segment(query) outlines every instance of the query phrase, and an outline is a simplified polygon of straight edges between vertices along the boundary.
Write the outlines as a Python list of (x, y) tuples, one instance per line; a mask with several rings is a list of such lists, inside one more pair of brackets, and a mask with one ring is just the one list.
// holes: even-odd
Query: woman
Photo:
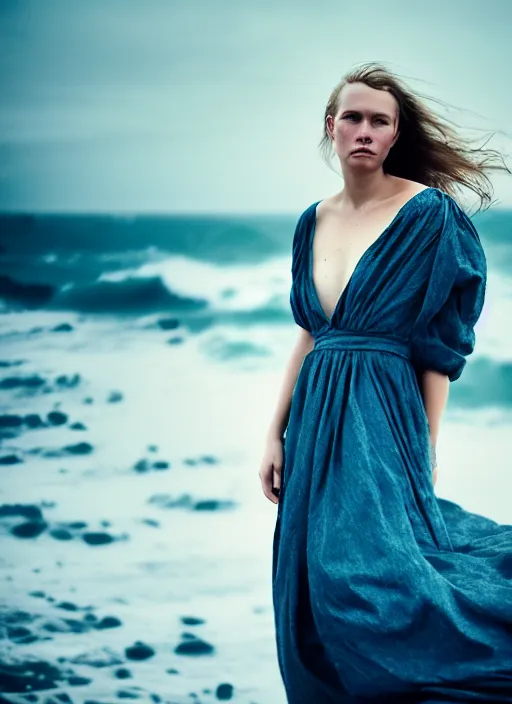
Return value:
[(325, 137), (340, 160), (344, 184), (340, 193), (307, 207), (298, 220), (293, 241), (291, 307), (300, 331), (270, 430), (260, 475), (265, 496), (279, 505), (274, 539), (273, 592), (278, 657), (289, 704), (341, 704), (347, 702), (512, 702), (512, 526), (499, 524), (434, 495), (435, 446), (450, 381), (458, 380), (475, 343), (474, 327), (483, 308), (487, 272), (485, 255), (476, 229), (454, 198), (455, 186), (467, 186), (489, 202), (487, 169), (496, 167), (497, 152), (471, 149), (390, 72), (371, 63), (349, 74), (334, 90), (325, 111)]

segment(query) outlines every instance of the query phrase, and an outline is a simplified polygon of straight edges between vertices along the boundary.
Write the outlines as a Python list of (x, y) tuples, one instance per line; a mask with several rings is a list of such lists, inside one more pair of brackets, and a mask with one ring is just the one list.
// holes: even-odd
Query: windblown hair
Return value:
[[(475, 148), (471, 146), (475, 140), (462, 137), (450, 124), (455, 124), (431, 111), (422, 101), (422, 97), (412, 92), (398, 77), (378, 63), (370, 62), (363, 64), (347, 73), (332, 91), (326, 106), (324, 116), (324, 132), (319, 147), (328, 165), (334, 153), (330, 136), (327, 130), (326, 119), (328, 115), (336, 116), (340, 93), (345, 84), (360, 82), (372, 88), (389, 91), (397, 101), (399, 109), (398, 122), (399, 136), (383, 164), (384, 173), (416, 181), (425, 185), (439, 188), (454, 198), (461, 185), (475, 192), (480, 198), (480, 209), (491, 206), (493, 187), (486, 171), (505, 171), (512, 175), (500, 152), (493, 149)], [(437, 99), (429, 98), (441, 104)]]

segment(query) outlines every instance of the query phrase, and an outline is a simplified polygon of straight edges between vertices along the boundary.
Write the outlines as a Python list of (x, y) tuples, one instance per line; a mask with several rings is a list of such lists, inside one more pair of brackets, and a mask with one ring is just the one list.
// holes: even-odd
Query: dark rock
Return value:
[(29, 539), (38, 537), (41, 533), (45, 531), (47, 527), (47, 523), (43, 521), (42, 522), (34, 521), (29, 521), (13, 527), (10, 529), (11, 534), (18, 538)]
[(14, 428), (19, 427), (23, 425), (23, 419), (21, 416), (12, 414), (5, 414), (0, 416), (0, 428)]
[(54, 694), (54, 698), (60, 702), (64, 704), (72, 704), (72, 701), (68, 694), (64, 692)]
[(78, 611), (79, 607), (75, 604), (72, 602), (61, 602), (55, 605), (57, 606), (55, 607), (69, 611)]
[(235, 502), (228, 500), (219, 500), (212, 499), (208, 500), (202, 500), (195, 503), (192, 510), (201, 511), (215, 511), (222, 510), (231, 509), (236, 506)]
[(78, 386), (80, 382), (80, 374), (74, 374), (73, 376), (59, 375), (55, 380), (55, 384), (60, 387), (67, 388), (74, 388)]
[(200, 625), (205, 623), (205, 620), (197, 617), (191, 617), (183, 616), (185, 617), (181, 617), (181, 622), (185, 625)]
[(149, 526), (154, 527), (160, 527), (160, 523), (157, 521), (153, 519), (142, 519), (142, 521), (141, 522)]
[(163, 330), (171, 330), (176, 329), (180, 324), (178, 319), (172, 318), (163, 318), (157, 321), (158, 326)]
[(38, 414), (27, 414), (24, 418), (25, 425), (32, 429), (44, 427), (44, 422)]
[(31, 375), (33, 376), (21, 377), (7, 377), (1, 380), (0, 381), (0, 389), (6, 390), (10, 390), (18, 388), (36, 389), (42, 386), (47, 382), (38, 375)]
[(117, 678), (120, 679), (125, 679), (132, 678), (132, 674), (130, 670), (126, 668), (118, 668), (114, 673)]
[(216, 696), (218, 700), (229, 700), (233, 698), (234, 689), (232, 685), (228, 683), (223, 683), (217, 686), (216, 692)]
[(77, 431), (86, 431), (87, 427), (81, 422), (75, 422), (70, 425), (69, 424), (69, 429)]
[(73, 326), (71, 324), (67, 323), (63, 323), (56, 326), (51, 329), (51, 332), (70, 332), (74, 330)]
[(141, 693), (133, 690), (122, 689), (117, 691), (117, 697), (123, 699), (138, 699), (141, 697)]
[(92, 546), (96, 546), (108, 544), (114, 542), (114, 538), (106, 532), (88, 532), (83, 534), (82, 539), (88, 544)]
[(49, 534), (52, 538), (63, 541), (68, 541), (73, 539), (73, 536), (68, 530), (59, 528), (49, 530)]
[(123, 400), (123, 396), (122, 392), (115, 390), (111, 391), (107, 399), (108, 404), (109, 403), (115, 403), (119, 402)]
[(93, 447), (90, 443), (84, 442), (80, 442), (82, 443), (78, 443), (71, 445), (65, 446), (63, 449), (64, 452), (75, 455), (82, 455), (89, 454), (93, 451)]
[(95, 626), (96, 629), (101, 630), (107, 629), (114, 628), (121, 626), (122, 624), (121, 620), (116, 617), (111, 616), (107, 616), (102, 618)]
[(152, 465), (154, 469), (160, 470), (164, 470), (168, 469), (170, 465), (167, 461), (157, 461), (152, 464)]
[(125, 649), (125, 653), (126, 657), (130, 660), (145, 660), (155, 655), (155, 651), (151, 647), (147, 645), (140, 641), (136, 641), (134, 645), (130, 646)]
[(136, 472), (140, 473), (144, 473), (149, 471), (150, 467), (150, 463), (145, 459), (140, 459), (142, 460), (137, 461), (133, 468)]
[(44, 427), (44, 422), (38, 414), (27, 414), (24, 418), (24, 422), (29, 428), (33, 429), (37, 428)]
[(205, 641), (195, 637), (192, 637), (182, 642), (177, 646), (174, 651), (177, 654), (194, 656), (207, 655), (213, 653), (215, 649), (214, 646)]
[(19, 455), (13, 454), (9, 454), (0, 457), (0, 465), (6, 465), (4, 466), (17, 464), (23, 462), (23, 459), (18, 456)]
[(0, 518), (15, 516), (20, 516), (25, 518), (28, 520), (43, 521), (43, 515), (39, 507), (34, 505), (14, 504), (5, 504), (0, 506)]
[(63, 677), (58, 668), (44, 661), (28, 658), (22, 662), (15, 662), (9, 663), (3, 662), (0, 666), (0, 692), (7, 692), (21, 693), (33, 690), (47, 690), (58, 686)]
[(17, 626), (15, 627), (7, 627), (7, 635), (10, 640), (16, 643), (21, 644), (26, 644), (34, 642), (40, 640), (38, 636), (33, 633), (30, 629), (23, 626)]
[(68, 417), (66, 414), (59, 411), (52, 411), (47, 414), (47, 418), (51, 425), (56, 426), (64, 425), (68, 421)]

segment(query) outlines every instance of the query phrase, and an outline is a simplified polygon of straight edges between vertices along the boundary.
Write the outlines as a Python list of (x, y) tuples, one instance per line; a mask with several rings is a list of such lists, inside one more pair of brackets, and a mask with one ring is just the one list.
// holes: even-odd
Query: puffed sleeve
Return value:
[(476, 342), (475, 328), (484, 304), (487, 276), (487, 266), (485, 254), (478, 234), (470, 218), (450, 196), (445, 195), (442, 201), (440, 217), (440, 233), (432, 270), (420, 312), (413, 326), (411, 338), (412, 363), (420, 370), (432, 369), (448, 376), (451, 381), (458, 380), (466, 363), (466, 357), (472, 353)]

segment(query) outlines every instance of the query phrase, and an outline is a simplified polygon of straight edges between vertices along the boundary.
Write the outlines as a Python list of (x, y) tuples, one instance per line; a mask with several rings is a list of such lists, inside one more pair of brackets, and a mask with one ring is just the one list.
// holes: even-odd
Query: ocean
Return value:
[[(297, 215), (182, 215), (176, 216), (0, 215), (0, 434), (1, 626), (0, 691), (7, 702), (114, 702), (129, 698), (143, 702), (202, 703), (230, 700), (245, 704), (285, 704), (276, 660), (271, 595), (271, 548), (276, 509), (262, 494), (258, 475), (266, 431), (274, 409), (286, 363), (297, 333), (289, 305), (291, 245)], [(497, 208), (473, 218), (486, 251), (489, 270), (486, 303), (476, 329), (478, 343), (460, 379), (451, 385), (438, 443), (439, 477), (435, 493), (503, 523), (510, 523), (512, 420), (512, 211)]]

